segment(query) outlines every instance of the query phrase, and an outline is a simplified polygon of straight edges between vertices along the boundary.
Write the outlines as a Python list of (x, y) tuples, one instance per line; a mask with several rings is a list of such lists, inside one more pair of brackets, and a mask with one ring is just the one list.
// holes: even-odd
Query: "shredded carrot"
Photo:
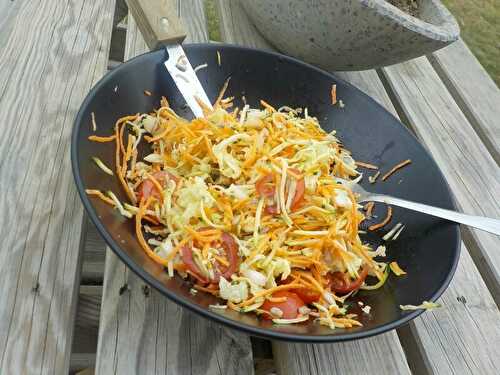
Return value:
[(88, 140), (91, 141), (103, 143), (110, 142), (114, 140), (115, 140), (116, 136), (114, 135), (109, 136), (105, 137), (93, 135), (92, 135), (88, 137)]
[(298, 289), (296, 288), (300, 285), (296, 283), (291, 283), (289, 284), (281, 285), (255, 293), (254, 296), (248, 299), (241, 303), (240, 303), (239, 307), (244, 307), (249, 305), (253, 303), (257, 298), (266, 296), (267, 295), (283, 290)]
[(169, 133), (170, 131), (174, 129), (173, 125), (172, 127), (168, 127), (164, 129), (164, 131), (156, 136), (152, 137), (148, 137), (146, 140), (150, 143), (155, 142), (166, 137)]
[(368, 202), (364, 207), (364, 208), (366, 212), (366, 217), (371, 219), (373, 211), (375, 203), (376, 202)]
[(391, 270), (396, 276), (400, 276), (408, 274), (398, 265), (398, 263), (394, 261), (390, 263), (389, 266)]
[(162, 197), (163, 189), (161, 185), (156, 178), (152, 175), (147, 175), (148, 179), (153, 183), (153, 185), (160, 195)]
[(387, 214), (384, 220), (381, 222), (380, 223), (369, 226), (368, 230), (373, 231), (374, 231), (383, 227), (389, 223), (392, 217), (392, 207), (388, 206), (387, 213)]
[(273, 303), (280, 303), (285, 302), (287, 301), (287, 297), (277, 297), (267, 296), (266, 299)]
[[(350, 165), (351, 155), (335, 137), (323, 131), (313, 113), (284, 106), (278, 108), (261, 99), (261, 107), (227, 110), (233, 103), (234, 97), (227, 97), (229, 78), (224, 84), (214, 103), (215, 111), (197, 98), (205, 116), (189, 121), (176, 114), (164, 97), (160, 102), (162, 107), (149, 113), (122, 117), (116, 122), (113, 135), (108, 137), (92, 136), (88, 140), (114, 142), (116, 174), (130, 201), (122, 204), (111, 196), (113, 200), (96, 190), (89, 190), (88, 194), (93, 195), (118, 208), (126, 217), (134, 215), (136, 236), (142, 250), (155, 262), (167, 269), (169, 276), (174, 271), (197, 284), (193, 288), (224, 299), (227, 307), (236, 311), (265, 313), (260, 306), (263, 302), (286, 303), (287, 298), (275, 293), (280, 291), (304, 289), (320, 293), (319, 304), (325, 308), (309, 305), (311, 315), (318, 318), (321, 324), (339, 327), (349, 327), (359, 324), (343, 311), (344, 297), (336, 296), (329, 285), (328, 272), (340, 272), (335, 265), (342, 264), (346, 276), (360, 265), (381, 280), (384, 276), (379, 263), (374, 261), (369, 246), (359, 238), (359, 224), (365, 217), (359, 209), (351, 184), (338, 184), (338, 179), (353, 180), (359, 175)], [(247, 293), (237, 304), (226, 299), (226, 287), (242, 293), (245, 285)], [(369, 226), (370, 231), (380, 228), (391, 221), (392, 207), (387, 207), (387, 216), (381, 223)], [(378, 166), (357, 161), (356, 166), (378, 171)], [(193, 264), (184, 264), (189, 248), (193, 249)], [(218, 287), (219, 275), (228, 282), (219, 295)], [(367, 220), (372, 215), (374, 202), (365, 205)], [(332, 102), (339, 104), (335, 85), (332, 89)], [(285, 277), (290, 284), (281, 283)]]
[(362, 167), (368, 169), (374, 170), (378, 170), (378, 166), (371, 164), (358, 161), (356, 161), (355, 164), (360, 167)]
[(335, 84), (333, 84), (331, 90), (331, 99), (332, 105), (335, 105), (337, 102), (337, 85)]
[(137, 240), (138, 238), (139, 243), (149, 257), (153, 259), (157, 263), (165, 267), (169, 264), (167, 260), (157, 255), (150, 247), (144, 238), (142, 231), (142, 225), (141, 221), (145, 211), (151, 202), (152, 201), (151, 196), (146, 202), (142, 201), (140, 203), (139, 210), (135, 217), (136, 226), (135, 224)]
[(101, 191), (92, 189), (85, 189), (86, 193), (91, 196), (95, 196), (112, 206), (115, 206), (115, 202), (111, 199), (103, 194)]
[(204, 287), (198, 284), (195, 284), (193, 287), (197, 290), (212, 294), (216, 296), (218, 295), (218, 290), (209, 288), (208, 287)]
[(276, 109), (272, 106), (263, 100), (260, 100), (260, 104), (265, 108), (269, 110), (269, 111), (273, 113), (274, 112), (276, 112)]
[(220, 91), (218, 96), (214, 104), (214, 108), (218, 106), (219, 106), (220, 102), (222, 99), (228, 87), (231, 77), (230, 77), (228, 78), (227, 78), (221, 90)]
[(382, 177), (382, 181), (384, 181), (388, 178), (398, 170), (402, 168), (411, 163), (411, 160), (409, 159), (406, 160), (401, 162), (395, 166), (388, 172)]

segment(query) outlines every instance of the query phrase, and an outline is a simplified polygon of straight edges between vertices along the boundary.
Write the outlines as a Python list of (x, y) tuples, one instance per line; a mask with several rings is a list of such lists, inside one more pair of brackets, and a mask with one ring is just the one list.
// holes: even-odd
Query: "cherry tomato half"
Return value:
[[(316, 302), (320, 299), (321, 295), (318, 291), (304, 288), (296, 288), (298, 289), (293, 289), (292, 292), (296, 293), (302, 300), (305, 304), (311, 304), (312, 302)], [(292, 283), (293, 279), (289, 277), (284, 280), (277, 283), (280, 285), (287, 284)]]
[[(274, 183), (274, 178), (272, 174), (268, 174), (260, 178), (256, 183), (256, 188), (257, 192), (260, 197), (270, 198), (274, 197), (276, 187)], [(304, 177), (296, 181), (296, 187), (295, 194), (292, 200), (291, 205), (291, 210), (293, 211), (299, 208), (304, 198), (305, 188), (305, 184)], [(267, 204), (265, 210), (265, 212), (272, 215), (276, 215), (278, 213), (277, 204)], [(300, 171), (294, 168), (289, 168), (290, 171), (296, 174), (300, 174)]]
[(273, 197), (275, 193), (274, 177), (271, 173), (260, 178), (256, 183), (256, 190), (260, 197)]
[[(296, 181), (296, 187), (295, 194), (292, 200), (291, 207), (291, 211), (295, 210), (299, 207), (302, 202), (304, 198), (305, 188), (305, 183), (304, 178), (302, 178)], [(296, 174), (300, 174), (300, 171), (297, 170), (293, 168), (289, 169)]]
[(260, 308), (270, 314), (263, 314), (261, 318), (269, 320), (275, 318), (270, 312), (271, 308), (277, 308), (281, 310), (284, 314), (279, 319), (293, 319), (297, 317), (299, 313), (299, 309), (303, 306), (305, 306), (304, 301), (295, 293), (287, 291), (278, 291), (272, 294), (273, 298), (287, 297), (286, 301), (282, 302), (273, 302), (266, 300)]
[[(201, 282), (205, 284), (209, 282), (214, 283), (218, 283), (221, 276), (226, 279), (230, 279), (232, 274), (237, 270), (239, 264), (238, 251), (238, 247), (233, 237), (224, 231), (221, 236), (221, 241), (220, 246), (224, 250), (226, 258), (230, 264), (224, 269), (222, 267), (216, 260), (214, 270), (214, 279), (209, 279), (202, 274), (193, 259), (192, 248), (189, 246), (184, 246), (181, 251), (181, 257), (184, 263), (192, 275)], [(214, 246), (218, 246), (217, 244), (213, 244)]]
[(346, 294), (350, 292), (359, 288), (366, 278), (368, 274), (368, 269), (366, 266), (359, 274), (358, 278), (354, 280), (351, 279), (348, 274), (341, 272), (327, 273), (328, 281), (328, 287), (330, 287), (331, 291), (340, 294)]
[[(145, 179), (139, 186), (137, 190), (137, 198), (139, 202), (143, 199), (147, 200), (151, 196), (157, 199), (161, 198), (160, 197), (160, 193), (156, 188), (154, 184), (150, 179)], [(177, 184), (179, 180), (177, 176), (165, 171), (158, 171), (153, 174), (153, 176), (164, 188), (169, 180), (173, 180)]]

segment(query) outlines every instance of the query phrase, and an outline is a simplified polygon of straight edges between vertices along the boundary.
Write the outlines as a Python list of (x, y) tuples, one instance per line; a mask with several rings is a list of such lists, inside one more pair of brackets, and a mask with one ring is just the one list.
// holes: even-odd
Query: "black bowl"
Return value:
[[(425, 300), (434, 301), (442, 294), (451, 280), (459, 258), (460, 240), (458, 226), (449, 222), (395, 207), (392, 223), (403, 222), (406, 227), (399, 239), (388, 244), (388, 260), (396, 260), (408, 275), (401, 277), (391, 276), (383, 288), (376, 291), (362, 291), (353, 298), (349, 310), (360, 315), (363, 327), (331, 330), (312, 321), (294, 325), (276, 325), (259, 319), (253, 314), (242, 314), (229, 310), (211, 310), (207, 306), (218, 302), (215, 297), (202, 293), (192, 295), (189, 291), (192, 286), (179, 277), (168, 278), (166, 272), (143, 252), (135, 237), (133, 221), (126, 219), (100, 200), (88, 197), (84, 189), (112, 190), (123, 201), (125, 196), (116, 178), (104, 174), (90, 159), (96, 155), (109, 166), (114, 166), (114, 144), (101, 144), (88, 141), (87, 137), (93, 133), (91, 129), (91, 113), (94, 112), (98, 126), (97, 135), (112, 135), (115, 121), (121, 116), (150, 111), (159, 106), (160, 96), (166, 96), (175, 110), (182, 115), (189, 117), (190, 113), (162, 63), (167, 59), (166, 52), (161, 50), (139, 56), (121, 65), (101, 79), (87, 96), (76, 118), (72, 138), (72, 164), (76, 185), (88, 215), (113, 251), (140, 277), (173, 301), (203, 316), (252, 334), (275, 339), (308, 342), (330, 342), (356, 339), (381, 333), (397, 327), (419, 315), (422, 311), (401, 312), (399, 304), (418, 304)], [(316, 116), (326, 131), (337, 130), (337, 135), (357, 160), (374, 163), (385, 171), (402, 160), (411, 159), (413, 163), (382, 183), (364, 184), (367, 189), (449, 209), (456, 209), (445, 179), (429, 153), (399, 121), (372, 99), (351, 85), (332, 75), (297, 60), (273, 53), (226, 45), (185, 45), (187, 55), (194, 66), (208, 62), (209, 67), (197, 73), (211, 100), (215, 99), (226, 78), (231, 76), (228, 94), (241, 98), (243, 94), (250, 105), (255, 106), (263, 99), (275, 106), (307, 107), (310, 115)], [(330, 90), (334, 82), (337, 86), (338, 97), (346, 104), (344, 108), (331, 105)], [(375, 246), (381, 243), (381, 233), (371, 233), (364, 239)], [(362, 313), (356, 302), (360, 300), (372, 307), (370, 315)], [(374, 214), (384, 216), (385, 209), (381, 204)], [(222, 55), (222, 65), (217, 65), (216, 51)], [(144, 90), (151, 91), (151, 96), (144, 95)]]

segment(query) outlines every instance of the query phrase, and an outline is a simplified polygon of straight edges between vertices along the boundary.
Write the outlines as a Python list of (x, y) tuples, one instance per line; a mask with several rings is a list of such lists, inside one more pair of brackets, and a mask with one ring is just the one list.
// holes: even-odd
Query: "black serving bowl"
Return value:
[[(167, 97), (172, 107), (181, 115), (189, 117), (190, 113), (163, 64), (168, 57), (165, 51), (157, 50), (137, 57), (117, 67), (98, 82), (85, 99), (76, 118), (72, 135), (71, 156), (75, 182), (86, 211), (111, 249), (137, 274), (147, 283), (175, 302), (205, 317), (251, 334), (269, 338), (302, 342), (331, 342), (355, 339), (378, 334), (395, 328), (419, 315), (422, 311), (402, 311), (398, 305), (418, 304), (425, 300), (434, 301), (444, 292), (452, 277), (459, 259), (460, 239), (458, 226), (446, 221), (395, 207), (392, 223), (401, 222), (407, 225), (399, 239), (388, 244), (388, 261), (395, 260), (408, 274), (402, 277), (391, 276), (381, 289), (374, 291), (361, 291), (352, 300), (348, 310), (359, 314), (363, 327), (332, 330), (313, 321), (290, 325), (278, 325), (260, 319), (253, 313), (244, 314), (229, 310), (212, 310), (207, 306), (218, 302), (214, 296), (200, 292), (194, 295), (189, 292), (191, 285), (179, 277), (168, 278), (165, 270), (146, 255), (136, 239), (133, 220), (128, 220), (100, 200), (87, 196), (84, 189), (112, 190), (124, 202), (126, 197), (115, 177), (105, 175), (90, 159), (95, 155), (109, 166), (114, 166), (114, 143), (97, 143), (88, 141), (87, 137), (93, 134), (90, 113), (94, 112), (98, 127), (96, 135), (112, 135), (115, 121), (123, 115), (148, 112), (158, 107), (161, 96)], [(407, 128), (376, 102), (356, 88), (333, 75), (294, 59), (279, 54), (228, 45), (199, 44), (184, 46), (193, 67), (207, 62), (209, 67), (197, 73), (210, 99), (214, 100), (227, 77), (232, 76), (227, 94), (240, 98), (244, 95), (251, 106), (259, 107), (259, 100), (263, 99), (275, 106), (307, 107), (310, 115), (317, 117), (326, 131), (337, 130), (337, 134), (347, 149), (351, 150), (355, 159), (376, 164), (385, 171), (402, 160), (411, 159), (412, 163), (385, 182), (365, 185), (367, 189), (449, 209), (455, 208), (451, 193), (443, 176), (432, 157)], [(331, 105), (330, 90), (335, 82), (338, 96), (345, 104), (344, 108)], [(381, 243), (381, 233), (370, 233), (363, 239), (375, 246)], [(372, 307), (370, 314), (363, 314), (356, 302), (360, 300)], [(222, 55), (222, 65), (217, 64), (217, 50)], [(384, 207), (380, 205), (378, 215), (384, 215)], [(151, 91), (151, 96), (144, 95), (144, 90)]]

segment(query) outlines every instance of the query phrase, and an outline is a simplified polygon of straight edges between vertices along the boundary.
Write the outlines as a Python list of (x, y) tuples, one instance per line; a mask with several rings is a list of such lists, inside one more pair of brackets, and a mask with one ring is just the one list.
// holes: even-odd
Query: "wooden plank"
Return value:
[(1, 22), (9, 28), (5, 38), (2, 30), (0, 61), (0, 109), (2, 137), (0, 141), (0, 177), (2, 192), (0, 202), (0, 237), (2, 241), (0, 254), (0, 374), (64, 374), (68, 371), (78, 288), (80, 265), (80, 242), (83, 219), (83, 209), (74, 187), (69, 154), (71, 132), (75, 115), (88, 91), (105, 70), (111, 32), (114, 0), (75, 0), (70, 2), (52, 1), (39, 2), (19, 1), (11, 4), (14, 8)]
[(500, 312), (466, 249), (463, 245), (461, 257), (454, 279), (440, 301), (444, 308), (437, 309), (427, 312), (415, 320), (404, 329), (399, 331), (400, 338), (403, 342), (410, 365), (414, 373), (447, 374), (498, 374), (498, 369), (500, 365), (500, 357), (497, 350), (500, 345)]
[[(456, 198), (457, 203), (462, 210), (467, 213), (500, 218), (500, 169), (479, 138), (426, 58), (422, 57), (405, 63), (385, 68), (382, 71), (395, 102), (405, 122), (410, 125), (432, 154), (447, 180)], [(500, 237), (462, 226), (464, 241), (496, 302), (500, 306)], [(500, 108), (497, 113), (500, 117)]]
[(500, 90), (472, 53), (462, 39), (427, 57), (443, 81), (462, 111), (498, 164), (500, 164), (500, 128), (498, 121), (500, 114), (499, 104), (500, 100)]
[[(197, 316), (169, 301), (157, 292), (146, 287), (142, 281), (128, 270), (111, 251), (108, 251), (106, 265), (96, 370), (96, 374), (168, 374), (253, 374), (252, 352), (249, 337)], [(202, 0), (181, 1), (178, 9), (188, 30), (189, 38), (194, 41), (207, 41)], [(133, 19), (129, 16), (129, 27), (127, 38), (126, 58), (129, 58), (146, 50), (144, 41), (138, 32)]]
[[(327, 373), (331, 374), (360, 373), (386, 374), (390, 373), (409, 374), (410, 372), (405, 356), (395, 331), (393, 331), (373, 338), (349, 343), (324, 344), (318, 345), (292, 344), (279, 342), (273, 342), (273, 348), (277, 369), (283, 374), (318, 374)], [(244, 13), (239, 3), (227, 0), (218, 0), (218, 9), (221, 22), (223, 41), (257, 47), (269, 48), (268, 44), (264, 43)], [(384, 88), (376, 78), (376, 72), (370, 72), (365, 80), (362, 74), (354, 73), (341, 75), (343, 79), (355, 78), (358, 84), (364, 82), (364, 91), (375, 91), (379, 88)], [(378, 95), (378, 100), (387, 104), (391, 108), (389, 97), (382, 95)], [(386, 367), (380, 365), (380, 357), (386, 357)], [(362, 357), (358, 357), (358, 353), (363, 353)]]
[(85, 240), (83, 246), (83, 257), (82, 261), (81, 282), (83, 284), (102, 284), (103, 280), (106, 249), (106, 245), (93, 223), (85, 216), (85, 226), (84, 236)]
[(385, 334), (367, 339), (329, 345), (325, 344), (320, 345), (302, 344), (278, 344), (273, 345), (277, 368), (279, 374), (312, 374), (316, 375), (329, 374), (410, 374), (401, 346), (394, 344), (395, 340), (391, 334)]
[[(499, 364), (499, 357), (495, 356), (490, 348), (497, 348), (500, 340), (499, 327), (490, 322), (497, 322), (500, 316), (494, 301), (464, 245), (462, 245), (462, 255), (454, 279), (440, 301), (444, 305), (442, 309), (427, 313), (397, 331), (403, 346), (409, 365), (414, 373), (453, 374), (494, 374)], [(395, 115), (395, 110), (378, 76), (372, 71), (340, 73), (343, 77), (363, 90), (376, 99)], [(489, 348), (485, 350), (473, 348)]]

